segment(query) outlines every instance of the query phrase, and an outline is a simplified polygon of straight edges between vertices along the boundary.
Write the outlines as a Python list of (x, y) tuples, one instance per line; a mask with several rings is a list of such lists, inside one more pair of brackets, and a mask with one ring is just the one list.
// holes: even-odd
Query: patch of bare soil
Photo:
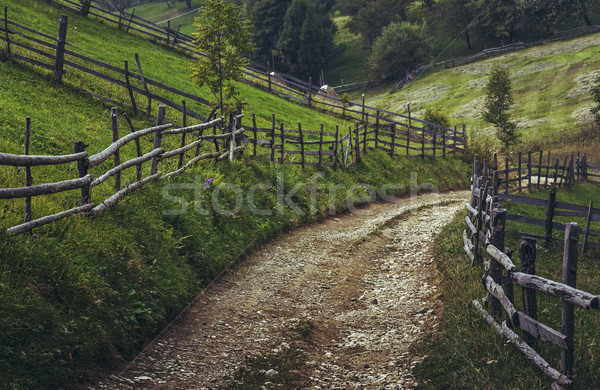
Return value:
[(410, 370), (424, 357), (413, 355), (408, 351), (436, 326), (441, 307), (437, 286), (439, 277), (429, 250), (434, 237), (468, 198), (467, 191), (443, 194), (430, 194), (401, 199), (393, 203), (379, 203), (360, 210), (295, 230), (257, 251), (241, 265), (202, 295), (171, 327), (124, 371), (90, 387), (94, 389), (269, 389), (273, 388), (350, 389), (397, 389), (417, 386)]

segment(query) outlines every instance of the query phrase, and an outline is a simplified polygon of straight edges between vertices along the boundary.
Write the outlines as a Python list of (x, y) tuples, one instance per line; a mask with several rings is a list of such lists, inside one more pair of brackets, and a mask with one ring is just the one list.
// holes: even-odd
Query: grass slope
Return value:
[(466, 123), (467, 129), (477, 137), (493, 134), (493, 130), (481, 117), (487, 77), (493, 64), (497, 63), (510, 67), (515, 105), (509, 113), (517, 123), (526, 143), (544, 143), (552, 140), (560, 130), (566, 129), (573, 130), (578, 123), (590, 118), (588, 114), (591, 102), (591, 89), (593, 76), (599, 74), (600, 64), (600, 33), (572, 40), (553, 43), (450, 69), (433, 70), (421, 75), (406, 87), (393, 93), (381, 90), (369, 99), (369, 104), (397, 112), (406, 112), (406, 103), (411, 103), (411, 109), (416, 116), (420, 116), (427, 107), (439, 105), (443, 111), (450, 116), (453, 124)]
[[(485, 296), (480, 280), (485, 270), (479, 265), (473, 267), (464, 252), (462, 234), (465, 227), (464, 218), (466, 213), (461, 211), (436, 239), (435, 249), (436, 262), (443, 275), (441, 296), (444, 306), (442, 320), (434, 335), (427, 341), (424, 352), (428, 357), (415, 370), (422, 389), (458, 389), (467, 388), (490, 389), (536, 389), (549, 388), (552, 383), (515, 348), (493, 332), (472, 305), (471, 301)], [(595, 389), (600, 380), (600, 312), (596, 310), (575, 309), (575, 354), (574, 375), (575, 389)], [(596, 294), (600, 292), (598, 277), (600, 270), (597, 251), (578, 256), (577, 288)], [(557, 281), (562, 280), (562, 244), (547, 249), (537, 246), (536, 274)], [(538, 292), (538, 304), (539, 320), (555, 329), (561, 330), (561, 305), (559, 299)], [(557, 200), (577, 204), (587, 205), (590, 200), (600, 201), (597, 185), (588, 183), (557, 192)], [(520, 239), (518, 232), (543, 233), (535, 227), (509, 221), (507, 225), (506, 246), (515, 250), (513, 260), (519, 268), (518, 250)], [(540, 341), (538, 351), (553, 367), (560, 369), (560, 349)], [(513, 204), (507, 204), (508, 212), (544, 218), (544, 208)], [(522, 310), (521, 288), (515, 288), (515, 301), (518, 309)], [(548, 199), (548, 191), (537, 191), (530, 196)], [(562, 223), (574, 218), (561, 218)], [(576, 220), (582, 227), (582, 220)], [(558, 231), (554, 237), (561, 236)]]
[(193, 24), (198, 12), (190, 12), (196, 10), (204, 4), (203, 0), (192, 0), (192, 8), (188, 8), (185, 1), (176, 1), (167, 6), (166, 2), (158, 1), (141, 4), (126, 9), (126, 12), (132, 13), (135, 9), (135, 15), (166, 27), (168, 23), (165, 21), (171, 19), (171, 28), (176, 30), (178, 25), (181, 25), (180, 30), (181, 33), (191, 35), (195, 32)]

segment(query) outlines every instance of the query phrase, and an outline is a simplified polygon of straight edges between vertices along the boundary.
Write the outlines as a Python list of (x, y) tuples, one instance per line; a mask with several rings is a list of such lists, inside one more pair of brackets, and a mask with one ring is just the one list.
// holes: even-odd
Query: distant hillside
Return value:
[(412, 112), (417, 116), (421, 115), (426, 108), (438, 104), (450, 117), (453, 125), (466, 124), (469, 130), (480, 130), (482, 134), (492, 134), (492, 129), (481, 117), (484, 100), (484, 89), (489, 71), (494, 63), (500, 63), (509, 67), (512, 75), (512, 83), (515, 105), (511, 113), (526, 141), (544, 142), (554, 136), (560, 129), (570, 129), (590, 119), (589, 111), (592, 102), (591, 95), (592, 82), (595, 76), (600, 74), (600, 33), (581, 38), (553, 43), (504, 55), (454, 68), (428, 71), (402, 89), (393, 93), (382, 89), (369, 99), (369, 104), (382, 108), (399, 112), (407, 112), (407, 103), (411, 103)]

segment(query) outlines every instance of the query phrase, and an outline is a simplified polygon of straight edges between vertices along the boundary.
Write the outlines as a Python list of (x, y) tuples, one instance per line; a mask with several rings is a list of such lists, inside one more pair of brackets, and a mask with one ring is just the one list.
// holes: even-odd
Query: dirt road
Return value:
[(115, 389), (201, 389), (230, 388), (390, 389), (413, 388), (416, 384), (410, 370), (423, 357), (411, 355), (409, 348), (423, 337), (427, 330), (434, 329), (441, 309), (436, 288), (438, 275), (429, 252), (433, 237), (469, 197), (467, 191), (436, 195), (432, 194), (402, 199), (395, 203), (378, 203), (351, 214), (346, 214), (290, 232), (262, 248), (197, 299), (181, 318), (140, 356), (126, 371), (90, 388)]

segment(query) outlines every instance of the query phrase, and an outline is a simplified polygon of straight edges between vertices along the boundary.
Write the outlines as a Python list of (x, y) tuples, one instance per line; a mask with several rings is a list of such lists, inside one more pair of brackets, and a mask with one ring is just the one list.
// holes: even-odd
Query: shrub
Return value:
[(375, 41), (369, 60), (370, 65), (374, 73), (378, 75), (381, 79), (386, 79), (399, 78), (404, 76), (406, 72), (420, 64), (425, 62), (430, 58), (431, 50), (431, 38), (428, 32), (425, 24), (418, 25), (407, 22), (395, 22), (384, 28), (382, 34)]

